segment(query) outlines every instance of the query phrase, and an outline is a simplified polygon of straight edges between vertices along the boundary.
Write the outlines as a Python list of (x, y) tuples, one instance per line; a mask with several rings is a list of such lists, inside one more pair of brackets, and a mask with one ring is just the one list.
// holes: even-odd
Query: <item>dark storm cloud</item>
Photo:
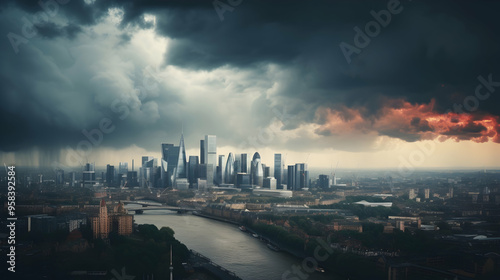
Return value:
[[(152, 13), (158, 16), (157, 32), (174, 39), (166, 58), (166, 63), (196, 69), (211, 69), (225, 65), (240, 67), (250, 67), (260, 62), (276, 63), (296, 70), (296, 77), (302, 84), (282, 92), (283, 97), (290, 97), (311, 103), (341, 103), (350, 106), (365, 106), (367, 114), (372, 114), (382, 107), (384, 99), (379, 96), (405, 99), (411, 102), (429, 103), (432, 97), (437, 100), (436, 109), (444, 113), (455, 103), (461, 103), (466, 96), (473, 93), (479, 75), (500, 74), (498, 69), (500, 41), (496, 35), (500, 30), (495, 13), (500, 4), (492, 2), (453, 1), (436, 3), (430, 1), (413, 3), (401, 0), (402, 12), (393, 16), (389, 25), (381, 31), (349, 66), (338, 46), (343, 41), (353, 44), (354, 26), (364, 27), (372, 18), (369, 11), (386, 9), (388, 1), (318, 1), (314, 2), (292, 1), (275, 2), (261, 1), (244, 1), (231, 12), (225, 12), (224, 21), (220, 21), (213, 8), (204, 1), (182, 4), (176, 1), (159, 4), (151, 1), (142, 3), (119, 1), (114, 4), (124, 8), (125, 21), (129, 23), (141, 22), (141, 13)], [(481, 104), (481, 110), (499, 114), (494, 101)], [(492, 96), (495, 102), (499, 100), (498, 96)]]
[(52, 22), (48, 22), (38, 26), (37, 29), (40, 35), (47, 38), (52, 39), (58, 37), (62, 37), (60, 36), (66, 37), (69, 39), (74, 39), (75, 36), (80, 32), (81, 32), (81, 27), (77, 25), (72, 23), (65, 26), (60, 26)]
[[(59, 5), (59, 15), (67, 17), (67, 26), (50, 22), (39, 26), (40, 45), (49, 40), (72, 40), (87, 27), (92, 27), (101, 22), (111, 7), (123, 9), (122, 29), (128, 26), (151, 28), (152, 24), (144, 19), (144, 14), (156, 15), (156, 33), (171, 39), (163, 63), (193, 70), (213, 70), (224, 66), (261, 71), (262, 65), (273, 64), (283, 70), (278, 73), (264, 72), (263, 77), (270, 77), (280, 85), (273, 95), (261, 94), (251, 106), (252, 121), (256, 127), (269, 125), (274, 116), (271, 109), (283, 104), (294, 117), (285, 123), (283, 129), (294, 129), (305, 123), (325, 124), (325, 118), (316, 114), (319, 107), (327, 107), (338, 111), (345, 122), (355, 117), (342, 107), (356, 108), (361, 116), (369, 120), (384, 116), (382, 110), (388, 106), (398, 108), (397, 99), (412, 103), (428, 103), (435, 99), (434, 110), (443, 113), (454, 108), (453, 104), (462, 104), (467, 96), (473, 95), (480, 75), (486, 77), (492, 72), (494, 81), (500, 80), (500, 38), (500, 25), (496, 16), (500, 3), (488, 1), (401, 1), (402, 12), (392, 16), (391, 20), (360, 54), (354, 54), (349, 65), (338, 45), (343, 42), (353, 45), (354, 27), (364, 28), (373, 18), (369, 11), (387, 9), (387, 1), (255, 1), (245, 0), (231, 11), (226, 11), (222, 22), (210, 1), (96, 1), (92, 4), (74, 0)], [(56, 50), (46, 49), (40, 52), (24, 48), (22, 55), (11, 57), (12, 47), (5, 38), (0, 45), (2, 53), (2, 82), (0, 87), (4, 101), (0, 106), (3, 125), (12, 127), (12, 133), (0, 140), (1, 150), (14, 150), (38, 144), (42, 146), (75, 143), (80, 136), (82, 128), (91, 128), (100, 118), (114, 115), (104, 101), (96, 104), (96, 100), (119, 98), (119, 86), (110, 87), (108, 77), (101, 77), (88, 86), (89, 75), (84, 74), (68, 81), (56, 66), (72, 64), (71, 52), (62, 48)], [(163, 114), (159, 122), (143, 123), (128, 120), (120, 125), (127, 129), (117, 129), (111, 145), (124, 146), (138, 140), (149, 142), (145, 146), (154, 147), (157, 137), (141, 137), (132, 131), (151, 133), (162, 130), (178, 134), (178, 119), (165, 118)], [(381, 128), (380, 134), (412, 141), (421, 139), (413, 133), (433, 130), (425, 120), (413, 118), (407, 125), (411, 127), (409, 131)], [(3, 1), (3, 13), (8, 9), (20, 9), (29, 16), (43, 10), (36, 1)], [(475, 112), (500, 116), (498, 91), (485, 101), (481, 100)], [(19, 23), (23, 13), (15, 17), (2, 19), (1, 35), (20, 29)], [(141, 109), (137, 114), (155, 113), (155, 106), (160, 98), (149, 97), (141, 101)], [(185, 106), (183, 99), (168, 92), (163, 102)], [(120, 35), (122, 46), (130, 41), (131, 35), (125, 32)], [(72, 92), (75, 87), (83, 87), (88, 96)], [(464, 132), (479, 133), (472, 126), (463, 128)], [(109, 98), (98, 95), (105, 85)], [(216, 127), (214, 133), (225, 133), (222, 127)], [(330, 131), (320, 129), (319, 134), (332, 135)], [(90, 63), (102, 58), (87, 57)], [(300, 147), (302, 143), (297, 142), (289, 147)], [(185, 118), (196, 122), (196, 117), (186, 116)], [(235, 137), (232, 144), (242, 140)], [(224, 116), (212, 120), (223, 121)]]
[(432, 126), (431, 128), (427, 120), (421, 120), (421, 118), (417, 117), (413, 117), (410, 123), (410, 125), (413, 127), (418, 131), (421, 132), (433, 131)]

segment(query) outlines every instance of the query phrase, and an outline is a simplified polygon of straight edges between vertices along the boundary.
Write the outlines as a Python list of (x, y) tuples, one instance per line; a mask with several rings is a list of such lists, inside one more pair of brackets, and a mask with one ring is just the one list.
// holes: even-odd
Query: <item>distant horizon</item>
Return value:
[[(483, 168), (467, 167), (458, 167), (454, 168), (440, 167), (419, 167), (412, 170), (415, 172), (446, 172), (450, 171), (465, 172), (496, 172), (496, 171), (500, 172), (500, 167), (487, 167)], [(335, 170), (345, 172), (368, 171), (372, 172), (381, 171), (397, 171), (399, 168), (377, 168), (373, 167), (363, 168), (342, 168), (340, 167)], [(51, 166), (44, 166), (20, 165), (10, 164), (19, 169), (29, 168), (32, 169), (49, 169), (53, 170), (58, 169)], [(332, 171), (330, 167), (326, 167), (308, 166), (308, 170), (313, 170), (316, 172), (320, 170), (322, 171), (327, 170), (328, 172)], [(79, 166), (67, 166), (68, 170), (80, 171), (81, 168), (84, 168), (85, 164)], [(95, 165), (95, 169), (105, 170), (107, 166), (105, 165)], [(117, 167), (119, 162), (115, 164), (109, 163), (109, 165)], [(273, 170), (274, 166), (266, 165), (271, 168), (271, 172)], [(138, 171), (139, 166), (135, 166), (134, 170)], [(131, 164), (131, 161), (121, 161)], [(4, 163), (9, 166), (8, 162)], [(285, 166), (292, 165), (290, 164), (286, 164)], [(92, 161), (87, 163), (93, 163)], [(131, 167), (129, 164), (129, 170)]]

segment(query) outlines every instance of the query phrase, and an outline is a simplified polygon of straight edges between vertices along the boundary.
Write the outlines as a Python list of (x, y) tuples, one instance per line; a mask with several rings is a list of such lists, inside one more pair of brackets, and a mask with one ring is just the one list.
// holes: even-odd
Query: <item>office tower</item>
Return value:
[(141, 167), (147, 166), (146, 165), (146, 163), (152, 160), (154, 158), (151, 156), (142, 156)]
[(308, 179), (307, 164), (303, 163), (297, 163), (295, 166), (295, 186), (294, 190), (297, 190), (308, 187)]
[(277, 180), (275, 178), (271, 177), (267, 177), (263, 179), (263, 186), (264, 188), (268, 188), (272, 190), (276, 190), (276, 188)]
[(252, 184), (254, 185), (261, 186), (262, 188), (263, 182), (264, 172), (263, 167), (261, 161), (260, 155), (257, 151), (253, 156), (251, 168)]
[(64, 170), (60, 169), (56, 170), (56, 185), (60, 185), (59, 186), (64, 184)]
[(193, 185), (197, 182), (198, 174), (197, 170), (199, 163), (199, 157), (197, 156), (189, 156), (188, 171), (188, 180), (191, 185)]
[(215, 175), (214, 169), (214, 165), (210, 164), (206, 164), (206, 174), (207, 186), (209, 187), (213, 186), (214, 178), (214, 173)]
[(152, 187), (152, 168), (150, 167), (144, 166), (140, 168), (139, 177), (139, 184), (141, 188), (148, 188)]
[(70, 185), (71, 187), (75, 187), (76, 185), (76, 172), (70, 172), (69, 175), (70, 181)]
[(256, 171), (254, 179), (255, 179), (255, 184), (262, 187), (263, 183), (264, 173), (262, 165), (263, 164), (259, 161), (256, 166)]
[(169, 187), (169, 177), (168, 170), (169, 172), (168, 166), (169, 150), (174, 147), (174, 145), (169, 143), (163, 143), (161, 144), (162, 152), (162, 157), (160, 163), (160, 174), (161, 188), (165, 188)]
[(155, 182), (155, 178), (158, 176), (157, 171), (158, 162), (154, 157), (148, 156), (143, 156), (142, 159), (142, 165), (139, 171), (139, 186), (142, 188), (152, 188), (156, 186)]
[(138, 180), (137, 171), (128, 171), (127, 174), (127, 187), (134, 187), (138, 186)]
[(91, 163), (87, 163), (84, 168), (84, 170), (82, 176), (83, 186), (86, 187), (91, 187), (96, 183), (95, 170), (95, 165)]
[(330, 179), (328, 175), (321, 174), (323, 175), (319, 175), (319, 187), (324, 189), (329, 188), (330, 184)]
[(163, 143), (161, 144), (162, 152), (162, 159), (166, 161), (167, 161), (168, 155), (168, 150), (175, 145), (168, 143)]
[(274, 154), (274, 178), (275, 178), (277, 182), (277, 186), (280, 187), (282, 183), (282, 158), (281, 154)]
[(128, 163), (126, 162), (119, 162), (118, 173), (117, 185), (123, 186), (125, 183), (128, 170)]
[(261, 159), (260, 154), (257, 152), (255, 152), (253, 156), (252, 161), (259, 160), (260, 162)]
[(449, 190), (449, 197), (452, 198), (454, 197), (453, 191), (453, 187), (450, 187)]
[(207, 179), (207, 164), (200, 164), (197, 166), (197, 170), (198, 178), (205, 180)]
[(265, 178), (270, 177), (270, 167), (269, 167), (264, 164), (262, 164), (263, 168), (264, 179)]
[(234, 176), (232, 177), (234, 177), (233, 181), (236, 181), (236, 174), (241, 172), (241, 161), (239, 159), (235, 159), (234, 164), (234, 169), (233, 167), (234, 173), (233, 171)]
[(299, 164), (295, 164), (294, 173), (294, 189), (292, 190), (300, 190), (300, 168)]
[(150, 169), (150, 175), (147, 177), (146, 177), (149, 182), (149, 187), (157, 187), (160, 176), (158, 165), (158, 159), (151, 157), (150, 160), (145, 163), (144, 166), (145, 167)]
[(115, 169), (113, 165), (109, 165), (109, 163), (106, 168), (106, 181), (107, 185), (111, 187), (115, 186)]
[(234, 165), (235, 160), (233, 154), (234, 153), (229, 153), (226, 165), (225, 176), (226, 174), (225, 181), (226, 183), (230, 184), (234, 184), (234, 176), (235, 178)]
[(168, 186), (168, 162), (164, 159), (162, 157), (160, 167), (160, 174), (161, 188), (167, 188)]
[[(257, 174), (256, 176), (257, 170), (257, 164), (260, 163), (261, 160), (260, 155), (258, 152), (255, 152), (252, 159), (250, 166), (250, 172), (251, 176), (252, 184), (256, 185), (256, 180)], [(262, 167), (262, 165), (259, 166)], [(263, 174), (263, 171), (262, 172)]]
[[(219, 155), (218, 165), (217, 169), (218, 171), (217, 176), (218, 176), (217, 180), (219, 185), (224, 183), (225, 181), (226, 183), (226, 165), (225, 156), (223, 155)], [(230, 155), (231, 157), (231, 152)]]
[(287, 186), (288, 182), (287, 183), (288, 177), (288, 169), (283, 166), (282, 171), (282, 184), (281, 186), (277, 185), (277, 189), (282, 189), (287, 190)]
[(287, 184), (287, 189), (290, 190), (295, 190), (295, 166), (293, 165), (288, 165), (288, 169)]
[(128, 171), (128, 163), (126, 162), (120, 162), (119, 165), (119, 173), (122, 174), (126, 174)]
[(180, 147), (176, 146), (173, 146), (169, 148), (167, 158), (167, 187), (173, 187), (175, 186), (175, 182), (177, 171), (177, 165), (179, 161)]
[(251, 187), (251, 179), (250, 174), (244, 173), (237, 173), (236, 180), (236, 186), (241, 187)]
[(214, 182), (218, 185), (223, 184), (221, 183), (223, 178), (221, 177), (222, 173), (221, 166), (218, 165), (216, 168), (216, 170), (215, 175), (216, 173), (215, 181), (217, 182)]
[[(205, 155), (205, 162), (207, 165), (207, 169), (209, 165), (212, 165), (212, 170), (213, 174), (211, 176), (212, 179), (214, 179), (216, 175), (215, 172), (217, 164), (217, 157), (216, 140), (216, 136), (214, 135), (205, 135), (205, 139), (204, 143), (205, 149), (204, 153)], [(213, 184), (213, 180), (212, 182), (210, 182), (207, 177), (207, 183), (208, 185)]]
[(248, 165), (247, 155), (248, 154), (245, 153), (241, 154), (240, 158), (241, 162), (240, 164), (241, 164), (240, 172), (244, 173), (248, 173), (247, 163)]
[(205, 140), (201, 139), (203, 140), (200, 140), (200, 164), (205, 164)]
[(430, 197), (430, 190), (431, 189), (428, 188), (424, 189), (424, 197), (425, 199), (429, 199)]

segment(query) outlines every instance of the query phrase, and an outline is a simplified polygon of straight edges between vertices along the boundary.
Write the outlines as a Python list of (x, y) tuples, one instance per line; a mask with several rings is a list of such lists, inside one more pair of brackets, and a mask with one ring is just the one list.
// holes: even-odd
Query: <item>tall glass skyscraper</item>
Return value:
[(212, 173), (214, 173), (210, 176), (212, 179), (211, 183), (208, 179), (209, 175), (207, 173), (207, 184), (212, 184), (214, 179), (216, 178), (216, 174), (217, 158), (216, 137), (215, 135), (205, 135), (204, 148), (205, 146), (205, 162), (207, 166), (208, 169), (208, 165), (212, 165)]
[(168, 155), (168, 149), (174, 146), (173, 144), (163, 143), (161, 144), (162, 150), (162, 159), (166, 161), (167, 161)]
[(179, 145), (179, 157), (177, 165), (177, 172), (176, 177), (179, 178), (187, 178), (187, 170), (186, 166), (187, 162), (186, 153), (185, 149), (184, 142), (183, 134), (181, 134), (181, 137)]
[(192, 184), (196, 183), (196, 179), (200, 177), (199, 176), (197, 170), (199, 162), (199, 160), (198, 156), (189, 156), (188, 173), (188, 180), (190, 184)]
[(60, 169), (56, 170), (56, 185), (64, 185), (64, 171), (65, 170)]
[(115, 186), (115, 169), (113, 165), (109, 165), (109, 163), (106, 168), (106, 182), (108, 186), (113, 187)]
[(297, 163), (295, 166), (295, 186), (294, 190), (297, 190), (308, 187), (308, 177), (307, 164), (305, 163)]
[(264, 170), (261, 162), (257, 160), (256, 167), (255, 171), (256, 170), (254, 174), (254, 184), (259, 186), (261, 187), (263, 186)]
[(252, 184), (260, 186), (262, 186), (262, 182), (264, 174), (263, 166), (262, 166), (260, 154), (257, 152), (255, 152), (252, 159), (251, 166), (251, 172)]
[(127, 174), (128, 170), (128, 162), (119, 162), (119, 166), (118, 171), (119, 174)]
[(295, 185), (295, 166), (293, 165), (288, 165), (287, 188), (289, 190), (296, 190)]
[(182, 133), (179, 146), (175, 146), (172, 144), (162, 144), (162, 163), (161, 170), (162, 174), (162, 179), (164, 187), (175, 187), (177, 178), (187, 178), (187, 170), (186, 165), (187, 163), (183, 135)]
[(217, 177), (218, 177), (217, 180), (219, 185), (224, 183), (225, 182), (227, 181), (225, 180), (226, 174), (226, 165), (225, 156), (223, 155), (219, 155), (218, 167), (217, 170), (218, 170)]
[(95, 164), (91, 163), (87, 163), (84, 168), (82, 176), (83, 180), (83, 186), (86, 187), (91, 187), (96, 183), (95, 168)]
[(242, 153), (240, 159), (241, 157), (241, 162), (240, 164), (241, 168), (240, 172), (244, 173), (248, 173), (248, 168), (247, 163), (248, 165), (247, 155), (246, 153)]
[(227, 162), (226, 167), (226, 172), (225, 170), (226, 177), (225, 179), (226, 183), (230, 184), (234, 184), (235, 183), (234, 180), (235, 175), (234, 170), (234, 164), (235, 160), (233, 154), (231, 153), (229, 153)]
[(205, 140), (201, 139), (203, 140), (200, 140), (200, 164), (204, 164), (206, 163), (205, 160)]
[(276, 183), (278, 187), (279, 189), (282, 183), (282, 155), (280, 154), (275, 154), (274, 157), (274, 178), (276, 179)]

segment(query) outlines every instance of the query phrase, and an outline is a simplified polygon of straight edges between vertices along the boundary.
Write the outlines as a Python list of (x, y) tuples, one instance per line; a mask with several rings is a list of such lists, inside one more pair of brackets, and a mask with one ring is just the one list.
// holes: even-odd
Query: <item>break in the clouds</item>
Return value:
[[(4, 1), (0, 8), (0, 58), (1, 62), (0, 75), (0, 124), (3, 130), (0, 147), (3, 152), (30, 151), (35, 148), (55, 154), (68, 148), (75, 149), (87, 132), (98, 129), (102, 120), (109, 120), (112, 131), (105, 134), (98, 146), (122, 149), (135, 145), (147, 151), (159, 150), (159, 142), (177, 142), (183, 126), (187, 147), (196, 147), (203, 134), (217, 134), (219, 145), (248, 149), (266, 147), (297, 151), (319, 151), (326, 149), (375, 152), (388, 147), (379, 142), (395, 139), (411, 142), (435, 139), (442, 141), (500, 142), (499, 110), (500, 76), (500, 25), (496, 19), (499, 3), (491, 1), (275, 1), (76, 1)], [(397, 9), (375, 35), (363, 48), (356, 43), (360, 38), (356, 28), (364, 29), (377, 13), (390, 7)], [(343, 42), (359, 50), (347, 56), (340, 46)]]

